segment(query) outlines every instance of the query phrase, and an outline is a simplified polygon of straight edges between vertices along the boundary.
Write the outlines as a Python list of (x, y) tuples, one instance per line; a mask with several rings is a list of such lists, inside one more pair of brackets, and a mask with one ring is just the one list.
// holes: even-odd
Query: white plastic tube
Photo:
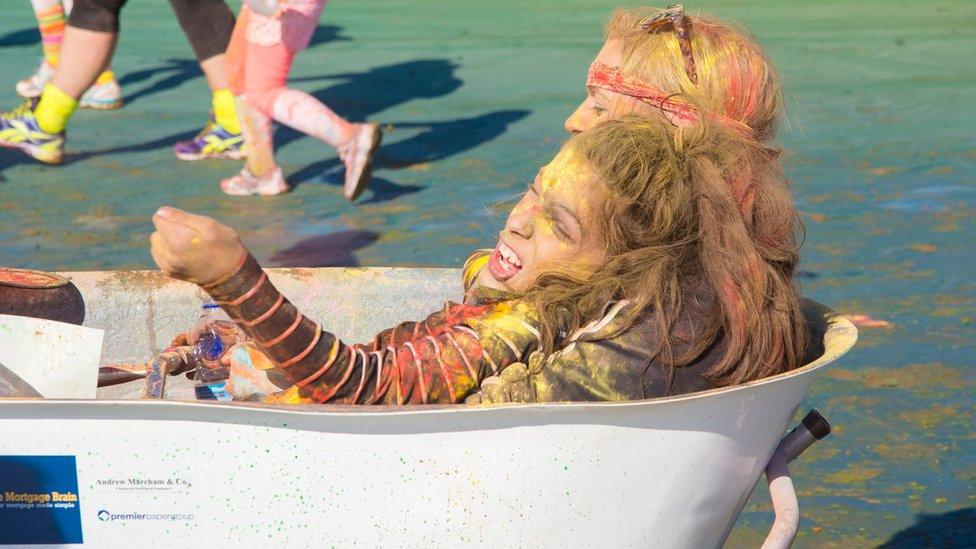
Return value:
[(830, 424), (815, 410), (811, 410), (799, 425), (783, 438), (773, 454), (766, 468), (765, 472), (775, 517), (774, 522), (761, 549), (788, 549), (792, 545), (799, 527), (799, 511), (798, 502), (788, 465), (812, 444), (830, 433)]
[(778, 452), (773, 457), (766, 469), (766, 476), (775, 516), (774, 522), (763, 544), (761, 549), (787, 549), (791, 546), (799, 527), (799, 511), (798, 502), (786, 459)]

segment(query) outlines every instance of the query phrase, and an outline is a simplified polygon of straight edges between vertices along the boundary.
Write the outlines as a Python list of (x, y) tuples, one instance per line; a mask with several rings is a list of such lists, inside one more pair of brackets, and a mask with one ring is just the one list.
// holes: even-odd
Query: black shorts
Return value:
[(191, 45), (198, 60), (202, 61), (226, 51), (235, 23), (235, 17), (224, 0), (170, 0), (171, 5), (186, 36)]
[[(170, 0), (181, 26), (197, 57), (201, 61), (222, 53), (226, 50), (235, 22), (234, 16), (224, 0)], [(99, 32), (119, 32), (119, 13), (128, 0), (75, 0), (69, 19), (69, 26)]]
[(119, 26), (119, 13), (122, 7), (126, 4), (127, 0), (75, 0), (67, 23), (72, 27), (99, 32), (118, 32)]

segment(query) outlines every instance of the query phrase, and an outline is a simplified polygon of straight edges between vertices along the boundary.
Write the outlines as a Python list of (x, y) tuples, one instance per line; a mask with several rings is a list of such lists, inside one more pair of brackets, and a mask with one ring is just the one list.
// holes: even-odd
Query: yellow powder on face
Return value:
[(191, 239), (191, 245), (196, 246), (200, 245), (201, 241), (202, 240), (198, 237), (195, 237)]
[[(591, 169), (577, 152), (565, 146), (556, 156), (550, 164), (543, 168), (540, 178), (540, 185), (542, 192), (540, 202), (544, 203), (553, 199), (547, 195), (557, 194), (569, 199), (564, 201), (572, 203), (577, 217), (582, 221), (590, 217), (596, 205), (595, 200), (600, 203), (607, 198), (607, 188), (598, 179), (594, 177)], [(547, 221), (550, 226), (556, 221), (546, 216)], [(593, 192), (596, 187), (597, 193)]]
[(550, 163), (543, 169), (540, 180), (541, 189), (543, 193), (553, 191), (573, 185), (577, 179), (587, 176), (589, 171), (581, 157), (571, 149), (563, 148)]

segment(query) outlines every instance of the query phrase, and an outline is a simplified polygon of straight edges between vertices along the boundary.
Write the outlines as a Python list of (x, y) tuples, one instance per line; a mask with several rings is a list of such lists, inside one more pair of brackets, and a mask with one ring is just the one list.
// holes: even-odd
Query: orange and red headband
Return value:
[[(699, 110), (691, 103), (680, 98), (680, 94), (670, 94), (652, 85), (601, 62), (594, 61), (590, 66), (587, 78), (587, 86), (618, 93), (638, 100), (659, 109), (673, 125), (683, 127), (694, 125), (699, 119)], [(748, 125), (718, 113), (706, 110), (706, 116), (720, 123), (751, 135), (751, 130)]]

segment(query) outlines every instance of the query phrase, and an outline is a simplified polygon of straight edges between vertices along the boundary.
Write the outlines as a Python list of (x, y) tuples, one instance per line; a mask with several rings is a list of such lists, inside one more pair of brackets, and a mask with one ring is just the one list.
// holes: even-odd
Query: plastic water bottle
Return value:
[(215, 302), (207, 302), (202, 305), (202, 313), (188, 340), (193, 345), (196, 368), (194, 376), (195, 392), (197, 399), (206, 400), (232, 400), (231, 394), (226, 391), (225, 387), (229, 374), (229, 368), (223, 364), (220, 359), (229, 348), (242, 340), (242, 334), (237, 326)]

